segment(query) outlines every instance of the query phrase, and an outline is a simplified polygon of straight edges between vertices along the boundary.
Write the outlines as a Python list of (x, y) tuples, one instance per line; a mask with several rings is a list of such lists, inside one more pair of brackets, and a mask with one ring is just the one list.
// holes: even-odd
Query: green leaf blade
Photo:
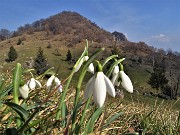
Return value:
[(2, 103), (8, 106), (14, 110), (20, 117), (24, 122), (26, 118), (27, 119), (29, 115), (29, 114), (24, 108), (17, 104), (12, 102), (6, 102)]
[(92, 132), (96, 121), (100, 116), (103, 110), (103, 108), (98, 108), (93, 114), (91, 118), (88, 122), (85, 128), (86, 133), (91, 133)]
[(109, 125), (110, 124), (123, 114), (123, 112), (119, 112), (109, 118), (105, 124), (104, 123), (103, 129), (107, 128)]

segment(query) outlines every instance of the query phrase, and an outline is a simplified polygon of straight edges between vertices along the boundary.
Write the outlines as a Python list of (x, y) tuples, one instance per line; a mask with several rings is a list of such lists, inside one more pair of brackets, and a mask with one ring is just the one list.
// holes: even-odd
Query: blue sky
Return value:
[(110, 32), (117, 31), (124, 33), (130, 41), (136, 42), (143, 41), (152, 46), (159, 48), (164, 48), (166, 51), (169, 47), (174, 51), (180, 51), (180, 0), (0, 0), (0, 29), (5, 28), (11, 30), (15, 30), (19, 27), (27, 23), (31, 23), (37, 20), (51, 16), (61, 12), (65, 10), (68, 11), (73, 11), (77, 12), (94, 22), (99, 26)]

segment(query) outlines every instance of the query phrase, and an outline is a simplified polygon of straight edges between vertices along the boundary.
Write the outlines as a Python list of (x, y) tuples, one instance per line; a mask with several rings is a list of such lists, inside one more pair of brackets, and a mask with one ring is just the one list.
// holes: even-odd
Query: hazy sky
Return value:
[(5, 28), (11, 30), (15, 30), (19, 27), (27, 23), (31, 23), (37, 20), (51, 16), (61, 12), (65, 10), (68, 11), (74, 11), (79, 13), (90, 20), (94, 22), (99, 26), (110, 32), (117, 31), (124, 33), (127, 36), (128, 40), (136, 42), (143, 41), (152, 46), (165, 49), (172, 48), (172, 50), (180, 52), (180, 0), (0, 0), (0, 29)]

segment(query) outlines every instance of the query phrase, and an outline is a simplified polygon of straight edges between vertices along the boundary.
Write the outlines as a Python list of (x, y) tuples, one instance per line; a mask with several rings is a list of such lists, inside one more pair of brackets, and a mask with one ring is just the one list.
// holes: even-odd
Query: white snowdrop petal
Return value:
[(133, 93), (133, 87), (132, 83), (130, 79), (124, 72), (125, 71), (120, 71), (121, 80), (122, 80), (121, 84), (124, 88), (124, 90), (125, 88), (128, 92)]
[(113, 74), (118, 74), (119, 72), (119, 66), (115, 66), (113, 70)]
[(58, 88), (58, 90), (61, 94), (62, 90), (62, 85), (59, 85)]
[(80, 68), (84, 61), (84, 58), (82, 58), (75, 69), (75, 72), (77, 72)]
[(118, 77), (118, 74), (113, 74), (112, 77), (111, 81), (114, 86), (115, 84), (115, 83)]
[(55, 77), (53, 74), (48, 80), (46, 84), (48, 91), (50, 91), (53, 81)]
[(36, 83), (34, 78), (31, 78), (29, 84), (29, 88), (32, 90), (34, 90), (36, 86)]
[(36, 84), (38, 87), (42, 87), (41, 83), (37, 80), (35, 80)]
[(56, 76), (54, 80), (56, 84), (56, 86), (57, 86), (61, 84), (61, 82)]
[(90, 64), (87, 71), (88, 71), (93, 74), (94, 74), (94, 67), (93, 63), (90, 63)]
[(120, 85), (120, 82), (118, 82), (119, 74), (119, 66), (115, 66), (113, 71), (112, 76), (111, 83), (112, 81), (113, 85), (118, 86)]
[(95, 80), (93, 79), (96, 77), (92, 76), (94, 77), (91, 77), (89, 81), (87, 82), (84, 92), (84, 98), (86, 99), (90, 98), (89, 97), (92, 93), (94, 88), (94, 84)]
[(62, 87), (61, 82), (56, 76), (54, 80), (56, 84), (56, 88), (57, 87), (59, 92), (62, 92)]
[(98, 72), (96, 77), (95, 80), (93, 94), (94, 100), (96, 104), (100, 107), (102, 107), (105, 101), (106, 95), (106, 85), (104, 79), (104, 73), (102, 72)]
[(47, 87), (50, 87), (51, 86), (53, 81), (55, 77), (53, 74), (48, 80), (46, 84)]
[(19, 92), (22, 98), (26, 99), (28, 96), (29, 92), (29, 88), (27, 84), (24, 85), (20, 87), (19, 88)]
[(109, 78), (104, 75), (104, 80), (106, 85), (106, 89), (109, 94), (113, 97), (115, 97), (116, 93), (115, 94), (115, 89), (112, 83), (109, 79)]

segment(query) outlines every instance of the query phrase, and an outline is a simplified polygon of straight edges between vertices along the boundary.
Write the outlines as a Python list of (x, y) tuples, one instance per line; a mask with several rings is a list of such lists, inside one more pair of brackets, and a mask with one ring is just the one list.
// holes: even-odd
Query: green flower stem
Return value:
[(95, 62), (97, 63), (96, 72), (103, 72), (103, 70), (102, 66), (99, 62), (99, 61), (96, 60)]
[[(14, 103), (19, 104), (19, 98), (18, 100), (19, 92), (19, 88), (21, 81), (22, 72), (22, 68), (20, 63), (17, 63), (13, 74), (13, 97)], [(21, 124), (21, 122), (18, 118), (17, 120), (17, 126), (19, 127)]]
[(105, 50), (103, 49), (105, 48), (101, 48), (101, 49), (97, 51), (93, 54), (92, 55), (89, 59), (85, 64), (81, 72), (78, 82), (76, 89), (75, 101), (74, 102), (74, 107), (72, 119), (72, 132), (74, 130), (75, 126), (76, 117), (77, 111), (77, 106), (80, 94), (80, 90), (82, 82), (86, 73), (86, 71), (90, 63), (94, 62), (93, 61), (99, 54), (100, 53)]
[(116, 58), (117, 57), (119, 56), (117, 55), (114, 55), (110, 56), (104, 60), (103, 64), (102, 65), (103, 68), (106, 64), (107, 63), (112, 59)]
[(28, 73), (34, 71), (34, 69), (25, 69), (24, 71), (23, 69), (23, 74), (26, 73)]
[(58, 110), (56, 114), (56, 119), (57, 121), (60, 117), (60, 114), (63, 103), (68, 90), (71, 80), (75, 72), (75, 70), (81, 59), (86, 55), (88, 46), (88, 41), (87, 44), (81, 56), (78, 60), (74, 66), (72, 71), (69, 77), (68, 76), (68, 80), (67, 80), (65, 88), (62, 94), (58, 108)]
[(74, 130), (75, 126), (76, 117), (77, 111), (77, 106), (80, 94), (79, 96), (80, 92), (80, 90), (82, 82), (86, 73), (86, 72), (87, 71), (83, 72), (83, 69), (80, 75), (78, 83), (76, 89), (76, 93), (75, 97), (74, 106), (72, 118), (72, 132)]
[(110, 76), (115, 66), (119, 64), (120, 63), (125, 60), (125, 58), (121, 58), (123, 59), (120, 59), (114, 62), (107, 72), (106, 75), (107, 77), (111, 77)]
[(122, 64), (121, 63), (119, 64), (120, 70), (120, 71), (124, 71), (124, 68)]
[(18, 104), (19, 102), (18, 96), (19, 88), (21, 80), (22, 71), (21, 64), (19, 63), (17, 63), (14, 71), (13, 78), (13, 93), (14, 103)]

